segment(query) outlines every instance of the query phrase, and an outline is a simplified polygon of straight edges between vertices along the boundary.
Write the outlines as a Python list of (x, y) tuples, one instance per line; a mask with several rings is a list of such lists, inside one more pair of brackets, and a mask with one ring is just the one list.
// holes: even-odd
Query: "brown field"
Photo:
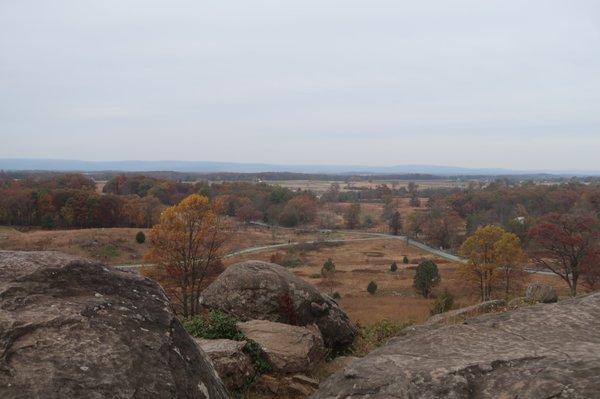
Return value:
[[(383, 180), (363, 181), (351, 182), (347, 183), (342, 181), (328, 181), (306, 180), (276, 180), (272, 181), (265, 181), (266, 184), (277, 185), (294, 190), (310, 190), (318, 194), (322, 193), (328, 190), (332, 184), (336, 183), (340, 185), (340, 191), (349, 191), (361, 188), (375, 188), (380, 185), (385, 184), (392, 188), (397, 189), (403, 187), (407, 187), (410, 181), (408, 180)], [(419, 189), (438, 188), (447, 188), (468, 187), (468, 181), (437, 180), (421, 180), (415, 182)]]
[[(400, 240), (391, 239), (387, 240), (360, 241), (332, 246), (325, 246), (312, 250), (301, 252), (302, 266), (293, 268), (294, 273), (328, 293), (339, 292), (341, 296), (339, 303), (352, 319), (363, 325), (367, 325), (385, 318), (400, 321), (411, 320), (422, 323), (427, 317), (433, 300), (423, 298), (414, 292), (412, 285), (415, 264), (404, 265), (401, 260), (405, 254), (410, 260), (421, 259), (434, 259), (432, 256), (412, 247), (408, 247)], [(443, 282), (440, 289), (448, 288), (452, 292), (461, 297), (461, 302), (465, 305), (477, 302), (476, 296), (466, 297), (458, 290), (454, 275), (457, 266), (440, 259), (435, 259), (441, 271)], [(332, 258), (336, 265), (336, 276), (332, 287), (330, 281), (322, 279), (319, 274), (323, 264), (328, 258)], [(252, 259), (269, 260), (274, 251), (248, 255), (226, 260), (228, 264), (243, 260)], [(373, 296), (365, 290), (370, 281), (376, 281), (379, 290)], [(393, 260), (397, 262), (399, 269), (395, 274), (388, 270)]]
[(3, 226), (0, 230), (0, 249), (11, 250), (25, 250), (29, 251), (46, 250), (59, 251), (78, 256), (99, 260), (108, 264), (126, 264), (140, 262), (148, 249), (148, 243), (138, 244), (135, 240), (135, 236), (138, 231), (148, 232), (148, 229), (128, 228), (94, 229), (74, 230), (58, 230), (48, 231), (42, 230), (23, 232)]
[[(425, 299), (414, 292), (412, 286), (415, 264), (404, 265), (401, 260), (405, 254), (413, 263), (418, 259), (436, 259), (443, 280), (436, 292), (447, 289), (455, 298), (455, 308), (466, 306), (480, 302), (477, 293), (467, 289), (457, 271), (457, 264), (438, 259), (417, 249), (405, 245), (401, 240), (382, 240), (360, 241), (335, 245), (322, 245), (297, 251), (302, 265), (291, 270), (297, 275), (318, 287), (325, 293), (339, 292), (341, 296), (339, 303), (352, 319), (363, 325), (368, 325), (383, 319), (402, 321), (411, 320), (418, 324), (427, 319), (433, 299)], [(269, 261), (271, 256), (277, 252), (284, 254), (284, 250), (251, 254), (227, 259), (227, 265), (244, 260), (255, 259)], [(535, 275), (530, 277), (531, 281), (541, 281), (557, 286), (560, 296), (568, 296), (568, 291), (559, 279), (549, 276)], [(323, 264), (328, 258), (332, 258), (336, 265), (336, 276), (333, 281), (320, 278), (319, 274)], [(374, 296), (365, 290), (370, 281), (375, 281), (379, 288)], [(394, 273), (389, 271), (390, 264), (394, 261), (398, 263), (399, 270)]]
[[(9, 227), (0, 227), (0, 249), (9, 250), (25, 250), (29, 251), (46, 250), (59, 251), (70, 254), (98, 260), (110, 265), (120, 265), (141, 263), (148, 250), (148, 243), (138, 244), (135, 240), (135, 236), (138, 231), (142, 231), (148, 234), (149, 229), (129, 228), (106, 228), (62, 230), (35, 230), (23, 232)], [(333, 233), (325, 235), (315, 231), (296, 231), (288, 229), (277, 228), (273, 230), (261, 227), (240, 225), (236, 227), (235, 232), (226, 245), (225, 253), (256, 246), (294, 242), (302, 242), (323, 239), (354, 238), (353, 233)]]

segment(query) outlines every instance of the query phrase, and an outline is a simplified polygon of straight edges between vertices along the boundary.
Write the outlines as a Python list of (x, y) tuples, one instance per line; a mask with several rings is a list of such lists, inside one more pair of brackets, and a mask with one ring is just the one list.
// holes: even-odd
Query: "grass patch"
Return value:
[(371, 325), (360, 328), (359, 335), (356, 339), (351, 349), (351, 355), (362, 357), (378, 347), (386, 343), (391, 338), (397, 336), (406, 328), (414, 324), (413, 321), (392, 321), (387, 319), (383, 319)]
[(197, 338), (212, 339), (227, 339), (240, 341), (245, 339), (243, 334), (237, 330), (236, 325), (237, 320), (233, 317), (219, 311), (211, 311), (208, 315), (200, 316), (184, 321), (184, 327), (189, 334)]
[(104, 259), (111, 259), (115, 258), (119, 256), (119, 252), (117, 248), (112, 245), (108, 244), (102, 247), (100, 251), (100, 257)]

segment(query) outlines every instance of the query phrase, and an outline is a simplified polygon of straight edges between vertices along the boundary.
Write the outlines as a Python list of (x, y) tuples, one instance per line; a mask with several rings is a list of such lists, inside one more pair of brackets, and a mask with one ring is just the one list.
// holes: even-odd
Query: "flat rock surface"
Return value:
[(259, 319), (295, 325), (305, 325), (316, 324), (321, 332), (326, 346), (333, 348), (343, 348), (351, 345), (357, 333), (357, 329), (333, 299), (321, 293), (318, 289), (279, 265), (260, 261), (247, 261), (229, 266), (212, 284), (203, 291), (200, 300), (203, 307), (210, 309), (217, 309), (233, 315), (237, 318), (244, 321)]
[(200, 351), (172, 312), (168, 300), (159, 286), (154, 282), (131, 273), (112, 271), (98, 263), (54, 252), (24, 252), (0, 251), (0, 398), (57, 398), (228, 398), (225, 389), (206, 355)]
[(308, 370), (313, 363), (320, 360), (325, 354), (322, 337), (316, 326), (301, 327), (263, 320), (253, 320), (237, 324), (238, 329), (248, 338), (259, 345), (276, 371), (287, 373), (299, 372)]
[(539, 399), (560, 398), (600, 398), (600, 292), (552, 304), (540, 304), (502, 313), (487, 314), (467, 321), (463, 324), (440, 326), (422, 326), (408, 329), (400, 336), (361, 359), (354, 362), (322, 383), (313, 398), (515, 398)]

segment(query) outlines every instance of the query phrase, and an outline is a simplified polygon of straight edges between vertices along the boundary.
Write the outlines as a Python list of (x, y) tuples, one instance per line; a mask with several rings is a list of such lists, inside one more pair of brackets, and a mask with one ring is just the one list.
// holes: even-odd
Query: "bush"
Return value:
[(247, 341), (247, 343), (243, 349), (250, 357), (252, 359), (253, 367), (258, 374), (263, 374), (272, 371), (272, 366), (265, 356), (259, 345), (252, 341)]
[(386, 343), (388, 339), (398, 335), (407, 327), (408, 327), (414, 323), (411, 321), (394, 321), (383, 319), (369, 326), (360, 328), (359, 335), (353, 345), (351, 354), (354, 356), (363, 356), (370, 352), (374, 349)]
[(422, 262), (417, 266), (416, 271), (413, 282), (413, 286), (423, 297), (428, 298), (430, 294), (432, 289), (440, 283), (441, 279), (438, 270), (437, 266), (432, 260), (427, 260)]
[[(222, 312), (214, 310), (207, 315), (199, 316), (184, 321), (183, 325), (186, 331), (193, 337), (208, 339), (229, 339), (239, 341), (246, 340), (244, 334), (238, 331), (235, 325), (238, 320)], [(253, 366), (258, 375), (271, 371), (272, 367), (258, 344), (252, 341), (248, 341), (242, 350), (249, 355), (252, 360)]]
[(378, 286), (377, 285), (374, 281), (372, 281), (368, 284), (367, 289), (367, 290), (370, 294), (374, 295), (377, 290)]
[(142, 244), (144, 243), (146, 238), (144, 232), (142, 231), (140, 231), (136, 234), (135, 239), (138, 244)]
[(409, 262), (409, 258), (405, 255), (403, 258), (403, 262), (404, 264), (408, 264)]
[(321, 275), (324, 277), (330, 276), (330, 275), (335, 273), (335, 265), (331, 258), (330, 258), (326, 261), (325, 261), (321, 270)]
[(392, 272), (396, 272), (398, 269), (397, 263), (395, 262), (393, 262), (390, 267), (390, 271)]
[(243, 334), (238, 331), (235, 325), (237, 321), (235, 318), (217, 310), (213, 310), (208, 315), (198, 316), (183, 322), (184, 327), (189, 334), (195, 337), (209, 339), (222, 339), (241, 340), (244, 338)]
[(332, 295), (332, 298), (338, 300), (336, 299), (341, 299), (341, 297), (340, 293), (336, 291), (336, 293), (335, 291)]
[(283, 254), (278, 252), (270, 256), (270, 262), (286, 267), (291, 268), (301, 266), (302, 262), (301, 256), (295, 248), (290, 248)]
[(50, 215), (44, 215), (41, 219), (41, 227), (44, 229), (50, 230), (54, 228), (55, 227), (55, 223), (53, 217)]
[(451, 309), (452, 308), (454, 299), (453, 295), (446, 290), (444, 292), (437, 296), (430, 310), (430, 315), (433, 315), (443, 313)]
[(119, 254), (119, 252), (117, 248), (110, 244), (107, 244), (102, 247), (100, 251), (100, 257), (103, 259), (109, 259), (116, 258)]

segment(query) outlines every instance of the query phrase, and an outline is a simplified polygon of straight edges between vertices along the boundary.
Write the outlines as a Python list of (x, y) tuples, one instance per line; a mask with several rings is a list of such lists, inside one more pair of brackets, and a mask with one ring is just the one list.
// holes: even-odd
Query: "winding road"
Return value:
[[(405, 236), (382, 233), (361, 232), (353, 230), (331, 230), (331, 232), (342, 233), (349, 233), (366, 237), (360, 238), (336, 239), (329, 239), (305, 241), (256, 246), (235, 251), (225, 255), (224, 258), (230, 258), (243, 255), (262, 252), (282, 248), (287, 248), (303, 244), (334, 243), (343, 243), (387, 239), (394, 239), (401, 240), (410, 246), (414, 247), (441, 258), (452, 262), (463, 263), (467, 263), (466, 259), (443, 250), (434, 248), (423, 243), (410, 239)], [(138, 269), (144, 265), (151, 266), (151, 264), (130, 264), (126, 265), (117, 265), (112, 267), (124, 270)], [(553, 272), (530, 269), (525, 269), (525, 271), (531, 274), (538, 274), (556, 276)], [(269, 225), (259, 222), (254, 222), (251, 224), (267, 228), (271, 227)], [(280, 229), (297, 230), (292, 228), (277, 227)]]
[[(297, 241), (286, 243), (256, 246), (235, 251), (225, 255), (224, 258), (230, 258), (247, 254), (263, 252), (281, 248), (286, 248), (304, 244), (333, 243), (344, 243), (362, 241), (389, 239), (393, 239), (402, 240), (409, 245), (444, 259), (454, 262), (466, 263), (465, 259), (441, 250), (433, 248), (425, 244), (409, 239), (408, 241), (406, 236), (399, 236), (382, 233), (359, 232), (352, 230), (332, 230), (332, 232), (341, 233), (350, 233), (365, 236), (362, 238), (335, 239), (314, 240), (301, 242)], [(125, 265), (117, 265), (112, 267), (124, 270), (131, 269), (137, 269), (143, 266), (144, 264), (129, 264)], [(270, 226), (255, 221), (254, 225), (269, 228)], [(282, 228), (293, 230), (293, 228)], [(149, 263), (144, 265), (150, 266)]]

